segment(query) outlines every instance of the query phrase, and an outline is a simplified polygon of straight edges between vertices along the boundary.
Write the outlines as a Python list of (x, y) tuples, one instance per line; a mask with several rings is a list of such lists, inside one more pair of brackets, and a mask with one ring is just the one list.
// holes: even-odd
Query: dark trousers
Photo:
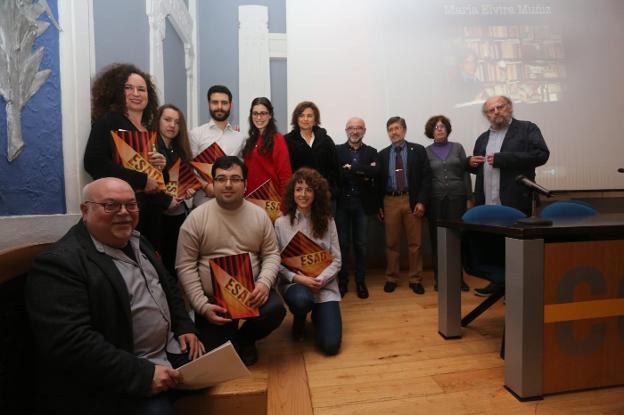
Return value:
[(275, 290), (271, 290), (267, 302), (259, 309), (260, 315), (257, 317), (249, 318), (239, 327), (239, 320), (233, 320), (230, 324), (220, 325), (212, 324), (202, 316), (196, 313), (195, 318), (195, 322), (200, 334), (200, 339), (203, 343), (207, 352), (230, 340), (239, 345), (248, 345), (267, 336), (280, 325), (285, 316), (286, 312), (282, 299)]
[(163, 263), (172, 276), (176, 277), (177, 281), (177, 274), (175, 270), (175, 263), (178, 237), (180, 228), (186, 218), (186, 214), (182, 213), (182, 214), (173, 216), (162, 214), (162, 231), (161, 256)]
[(328, 355), (334, 355), (338, 353), (341, 344), (342, 330), (342, 325), (339, 301), (331, 301), (320, 303), (315, 303), (314, 298), (311, 292), (307, 287), (295, 283), (288, 288), (284, 294), (284, 299), (294, 317), (300, 319), (305, 319), (307, 314), (311, 312), (315, 333), (316, 343), (322, 352)]
[(352, 197), (342, 196), (338, 204), (336, 215), (336, 222), (342, 259), (342, 267), (338, 274), (339, 280), (341, 284), (347, 284), (348, 280), (349, 255), (352, 241), (355, 255), (355, 279), (356, 283), (362, 283), (365, 281), (366, 265), (367, 243), (367, 228), (368, 220), (359, 197)]
[[(173, 389), (150, 397), (134, 397), (123, 400), (120, 413), (127, 415), (175, 415), (174, 402), (184, 396), (196, 393), (198, 391), (188, 391)], [(189, 362), (188, 354), (173, 354), (167, 353), (168, 360), (175, 369)]]
[(434, 274), (434, 281), (438, 281), (437, 237), (437, 228), (436, 224), (437, 220), (459, 220), (466, 211), (466, 197), (462, 196), (458, 197), (447, 197), (442, 198), (431, 198), (427, 214), (428, 218), (430, 237), (431, 241), (432, 255)]

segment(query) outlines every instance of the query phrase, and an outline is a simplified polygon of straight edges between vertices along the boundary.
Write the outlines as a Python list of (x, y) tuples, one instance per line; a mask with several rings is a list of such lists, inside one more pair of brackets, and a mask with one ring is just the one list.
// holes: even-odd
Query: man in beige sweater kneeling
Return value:
[[(267, 336), (280, 325), (286, 314), (282, 299), (273, 288), (276, 281), (281, 259), (272, 223), (265, 211), (243, 198), (247, 181), (247, 168), (241, 160), (233, 156), (226, 156), (217, 160), (212, 167), (215, 198), (203, 204), (192, 211), (180, 229), (177, 253), (176, 268), (180, 281), (195, 312), (196, 325), (200, 332), (200, 338), (208, 351), (229, 340), (233, 342), (245, 364), (249, 366), (255, 363), (258, 358), (255, 342)], [(259, 307), (259, 316), (246, 319), (239, 329), (239, 320), (229, 318), (229, 311), (215, 303), (209, 258), (249, 253), (255, 288), (251, 292), (247, 302), (250, 307)]]

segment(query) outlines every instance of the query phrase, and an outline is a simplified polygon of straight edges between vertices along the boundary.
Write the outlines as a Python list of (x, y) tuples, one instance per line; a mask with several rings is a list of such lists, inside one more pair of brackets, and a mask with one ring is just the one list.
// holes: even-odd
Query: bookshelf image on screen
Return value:
[(516, 103), (537, 103), (556, 102), (561, 100), (561, 96), (566, 90), (566, 78), (565, 53), (560, 32), (549, 26), (533, 26), (513, 25), (511, 26), (464, 26), (462, 35), (452, 40), (453, 55), (446, 59), (454, 69), (450, 76), (452, 83), (463, 98), (462, 102), (457, 102), (455, 106), (459, 107), (481, 102), (487, 97), (495, 95), (507, 95)]

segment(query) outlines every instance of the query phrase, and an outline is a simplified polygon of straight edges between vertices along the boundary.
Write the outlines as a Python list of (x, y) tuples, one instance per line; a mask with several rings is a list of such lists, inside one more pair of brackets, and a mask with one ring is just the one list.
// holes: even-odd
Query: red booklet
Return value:
[(251, 259), (248, 253), (241, 254), (218, 257), (209, 259), (209, 263), (212, 275), (212, 279), (213, 291), (217, 304), (227, 309), (229, 316), (233, 319), (255, 317), (259, 315), (259, 308), (248, 306), (249, 299), (255, 287), (251, 264)]
[(332, 255), (299, 230), (284, 248), (281, 253), (281, 264), (293, 271), (311, 277), (317, 277), (326, 268), (330, 265), (334, 258)]
[(203, 186), (193, 172), (189, 164), (180, 159), (179, 158), (169, 170), (169, 181), (166, 185), (166, 193), (173, 197), (181, 199), (185, 198), (188, 189), (198, 190)]
[(201, 177), (209, 183), (212, 183), (212, 166), (217, 159), (226, 155), (217, 143), (213, 143), (198, 155), (190, 162), (192, 166), (196, 168), (199, 173)]
[(115, 150), (115, 158), (116, 162), (126, 168), (144, 173), (149, 177), (157, 181), (161, 190), (165, 190), (164, 178), (161, 171), (148, 162), (148, 153), (155, 150), (157, 137), (155, 132), (124, 131), (120, 130), (118, 131), (111, 131), (111, 137), (113, 141)]
[(270, 179), (267, 180), (247, 195), (245, 199), (259, 206), (265, 210), (273, 223), (280, 215), (281, 198), (275, 187)]

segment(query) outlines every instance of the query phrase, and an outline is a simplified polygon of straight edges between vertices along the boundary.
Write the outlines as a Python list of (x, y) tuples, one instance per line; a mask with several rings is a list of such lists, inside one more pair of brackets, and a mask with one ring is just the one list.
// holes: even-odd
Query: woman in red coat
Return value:
[(252, 100), (249, 117), (249, 136), (246, 141), (242, 154), (248, 169), (247, 193), (251, 192), (270, 178), (278, 193), (282, 194), (286, 183), (292, 174), (287, 146), (282, 134), (278, 132), (273, 115), (273, 107), (269, 99), (265, 97), (259, 97)]

